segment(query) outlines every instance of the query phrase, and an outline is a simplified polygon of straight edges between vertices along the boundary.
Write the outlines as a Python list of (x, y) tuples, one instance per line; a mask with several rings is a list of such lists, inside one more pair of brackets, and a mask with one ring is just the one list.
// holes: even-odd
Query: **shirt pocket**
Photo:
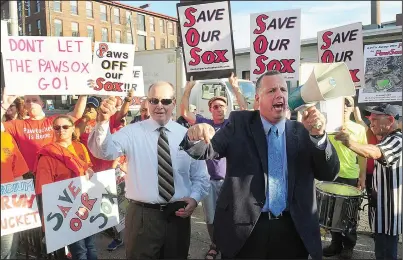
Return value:
[(175, 158), (172, 163), (173, 163), (173, 167), (178, 173), (182, 175), (186, 175), (189, 173), (190, 169), (191, 158), (190, 157), (185, 151), (179, 150), (178, 150), (174, 156), (175, 156)]

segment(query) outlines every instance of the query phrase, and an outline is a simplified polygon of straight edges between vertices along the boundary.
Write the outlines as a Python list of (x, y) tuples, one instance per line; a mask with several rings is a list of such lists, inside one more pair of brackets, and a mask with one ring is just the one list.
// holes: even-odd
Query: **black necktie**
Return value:
[(164, 126), (159, 128), (160, 135), (158, 141), (158, 185), (159, 195), (168, 203), (175, 193), (174, 182), (172, 164), (170, 153), (168, 138), (167, 139)]

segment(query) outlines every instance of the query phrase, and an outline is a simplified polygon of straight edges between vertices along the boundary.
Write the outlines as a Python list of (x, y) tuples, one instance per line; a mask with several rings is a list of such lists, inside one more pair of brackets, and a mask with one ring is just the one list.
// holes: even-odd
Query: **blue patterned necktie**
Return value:
[(269, 177), (268, 181), (269, 187), (268, 186), (269, 192), (269, 209), (271, 213), (277, 216), (284, 210), (286, 206), (285, 189), (285, 180), (283, 172), (283, 161), (281, 147), (280, 142), (280, 138), (278, 135), (278, 130), (276, 126), (272, 126), (269, 132), (269, 139), (268, 158), (269, 156), (268, 165)]

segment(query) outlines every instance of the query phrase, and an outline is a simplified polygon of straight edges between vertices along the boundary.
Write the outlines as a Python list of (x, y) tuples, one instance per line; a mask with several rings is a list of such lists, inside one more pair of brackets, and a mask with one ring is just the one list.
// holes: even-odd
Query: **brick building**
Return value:
[[(70, 36), (91, 37), (93, 41), (99, 41), (129, 43), (136, 43), (136, 50), (149, 50), (167, 48), (172, 48), (177, 46), (177, 19), (169, 16), (134, 7), (114, 1), (101, 0), (95, 1), (45, 1), (18, 1), (18, 16), (20, 31), (20, 35), (45, 36)], [(1, 19), (9, 19), (8, 6), (8, 1), (2, 1), (1, 10)]]

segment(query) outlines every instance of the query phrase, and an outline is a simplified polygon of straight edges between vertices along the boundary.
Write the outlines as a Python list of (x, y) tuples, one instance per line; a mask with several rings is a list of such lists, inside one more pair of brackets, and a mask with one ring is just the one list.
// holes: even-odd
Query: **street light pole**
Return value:
[[(19, 32), (18, 19), (18, 12), (17, 1), (8, 1), (9, 3), (10, 22), (10, 31), (12, 36), (18, 36)], [(24, 13), (23, 15), (25, 15)]]

